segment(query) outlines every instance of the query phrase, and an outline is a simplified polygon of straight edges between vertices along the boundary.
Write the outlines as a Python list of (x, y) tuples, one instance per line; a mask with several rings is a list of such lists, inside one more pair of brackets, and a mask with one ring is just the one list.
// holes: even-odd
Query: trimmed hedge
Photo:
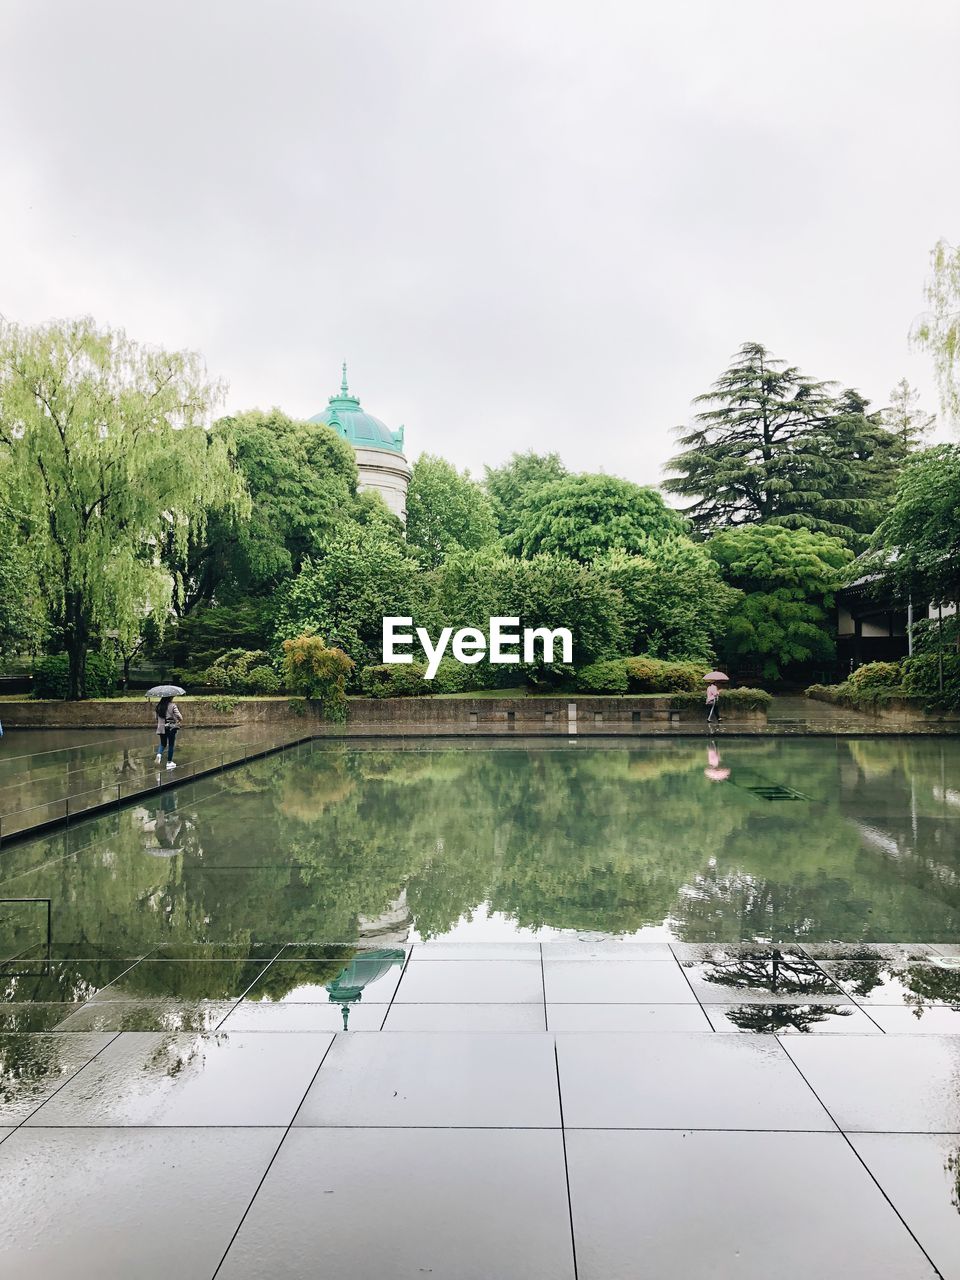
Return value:
[(644, 656), (599, 661), (583, 668), (577, 675), (577, 689), (582, 692), (618, 694), (625, 693), (652, 693), (695, 692), (705, 687), (703, 663), (670, 661)]
[[(767, 710), (773, 700), (772, 695), (764, 690), (753, 688), (722, 689), (719, 704), (721, 717), (736, 710), (749, 711)], [(670, 700), (671, 707), (677, 709), (696, 706), (704, 708), (706, 714), (705, 693), (694, 694), (689, 692), (675, 693)]]
[(449, 659), (442, 659), (433, 680), (426, 680), (426, 663), (370, 665), (362, 669), (359, 676), (360, 691), (367, 696), (377, 698), (471, 692), (501, 687), (510, 681), (517, 681), (520, 668), (516, 665), (492, 666), (488, 663), (468, 665)]
[(265, 651), (234, 649), (222, 655), (204, 673), (203, 680), (206, 685), (214, 689), (237, 693), (270, 695), (280, 692), (282, 685), (281, 679), (269, 663), (269, 656)]
[(900, 662), (873, 662), (861, 665), (852, 672), (845, 683), (856, 693), (877, 689), (897, 689), (901, 687), (902, 675)]
[[(34, 664), (33, 670), (34, 678), (31, 693), (32, 698), (47, 700), (67, 700), (69, 692), (69, 660), (67, 654), (55, 654), (40, 658)], [(107, 698), (115, 691), (117, 681), (116, 664), (113, 658), (98, 652), (87, 652), (86, 660), (85, 698)]]

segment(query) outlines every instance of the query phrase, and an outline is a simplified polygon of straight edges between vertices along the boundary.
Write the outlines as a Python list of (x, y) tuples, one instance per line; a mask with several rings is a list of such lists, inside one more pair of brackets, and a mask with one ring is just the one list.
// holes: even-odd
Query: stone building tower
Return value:
[(359, 474), (359, 489), (378, 491), (390, 510), (406, 524), (406, 495), (412, 472), (403, 451), (404, 426), (394, 433), (382, 421), (363, 411), (358, 398), (348, 390), (346, 363), (342, 368), (342, 381), (339, 394), (330, 397), (327, 408), (310, 418), (309, 422), (329, 425), (351, 444), (356, 454)]

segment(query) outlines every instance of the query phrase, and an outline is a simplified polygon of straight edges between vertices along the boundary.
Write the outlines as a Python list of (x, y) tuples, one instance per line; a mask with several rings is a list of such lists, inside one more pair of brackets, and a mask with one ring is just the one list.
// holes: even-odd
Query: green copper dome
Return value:
[(402, 425), (397, 432), (391, 431), (382, 421), (363, 411), (358, 398), (350, 394), (347, 382), (346, 364), (344, 362), (340, 394), (330, 397), (327, 408), (310, 418), (309, 422), (330, 425), (355, 448), (377, 449), (403, 454), (404, 429)]

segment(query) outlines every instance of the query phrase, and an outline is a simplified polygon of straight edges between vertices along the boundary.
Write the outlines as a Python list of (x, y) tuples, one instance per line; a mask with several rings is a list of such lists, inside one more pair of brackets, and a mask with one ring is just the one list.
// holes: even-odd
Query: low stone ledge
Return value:
[[(349, 699), (346, 724), (324, 721), (315, 703), (285, 698), (240, 699), (230, 710), (218, 710), (206, 699), (179, 698), (186, 728), (208, 728), (253, 725), (281, 727), (329, 736), (354, 733), (424, 732), (430, 734), (497, 733), (620, 733), (704, 722), (706, 711), (698, 706), (671, 707), (671, 695), (621, 696), (451, 698), (415, 697), (380, 699), (357, 697)], [(110, 700), (75, 702), (26, 700), (0, 703), (0, 721), (9, 729), (52, 728), (143, 728), (152, 724), (149, 704), (144, 700)], [(767, 711), (730, 708), (723, 723), (753, 730), (767, 727)]]

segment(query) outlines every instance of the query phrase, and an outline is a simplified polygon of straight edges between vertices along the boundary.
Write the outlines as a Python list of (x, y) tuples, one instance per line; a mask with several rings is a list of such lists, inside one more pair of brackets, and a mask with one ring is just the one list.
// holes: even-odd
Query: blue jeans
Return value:
[(165, 747), (166, 749), (168, 762), (173, 762), (175, 743), (177, 728), (167, 728), (164, 734), (159, 735), (158, 755), (162, 755)]

